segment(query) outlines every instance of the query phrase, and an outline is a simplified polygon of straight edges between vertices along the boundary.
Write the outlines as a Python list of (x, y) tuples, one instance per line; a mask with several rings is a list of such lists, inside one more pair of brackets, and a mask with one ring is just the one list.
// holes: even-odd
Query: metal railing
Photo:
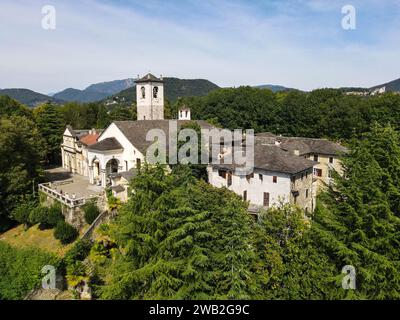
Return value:
[(44, 184), (39, 184), (39, 191), (41, 191), (52, 198), (71, 208), (74, 208), (82, 206), (90, 200), (92, 200), (98, 198), (98, 195), (94, 196), (77, 198), (72, 198), (64, 194), (62, 194), (55, 190), (51, 188), (51, 183), (42, 183)]

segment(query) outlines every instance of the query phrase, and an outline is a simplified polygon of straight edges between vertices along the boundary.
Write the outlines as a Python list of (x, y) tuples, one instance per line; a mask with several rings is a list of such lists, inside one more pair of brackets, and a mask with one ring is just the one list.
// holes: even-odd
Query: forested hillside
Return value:
[[(162, 80), (164, 80), (164, 88), (165, 98), (171, 102), (175, 102), (179, 97), (198, 96), (205, 96), (210, 92), (214, 90), (220, 88), (212, 82), (202, 79), (196, 79), (190, 80), (166, 77)], [(136, 86), (126, 89), (105, 100), (108, 101), (115, 101), (120, 103), (124, 105), (131, 104), (136, 101)]]
[(63, 103), (64, 102), (60, 99), (52, 97), (39, 93), (33, 91), (28, 89), (0, 89), (0, 96), (4, 96), (6, 95), (28, 106), (33, 107), (39, 105), (48, 101), (59, 104)]
[(268, 131), (278, 134), (292, 136), (317, 137), (325, 137), (335, 139), (349, 139), (354, 136), (358, 137), (362, 132), (367, 132), (375, 121), (383, 124), (390, 123), (396, 128), (400, 128), (400, 95), (388, 93), (384, 95), (365, 97), (346, 95), (340, 90), (332, 89), (321, 89), (307, 93), (295, 91), (273, 93), (269, 90), (246, 87), (234, 88), (216, 90), (204, 97), (185, 98), (180, 100), (179, 105), (185, 104), (191, 107), (193, 118), (198, 119), (210, 120), (230, 129), (239, 128), (252, 128), (257, 132)]

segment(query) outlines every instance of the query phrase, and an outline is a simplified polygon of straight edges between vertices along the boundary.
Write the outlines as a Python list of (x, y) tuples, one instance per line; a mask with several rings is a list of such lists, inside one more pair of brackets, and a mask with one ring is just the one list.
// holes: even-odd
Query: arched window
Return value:
[(142, 99), (146, 98), (145, 97), (145, 87), (143, 86), (141, 87), (141, 91)]
[(158, 87), (157, 86), (153, 88), (153, 97), (156, 98), (157, 98), (158, 94)]

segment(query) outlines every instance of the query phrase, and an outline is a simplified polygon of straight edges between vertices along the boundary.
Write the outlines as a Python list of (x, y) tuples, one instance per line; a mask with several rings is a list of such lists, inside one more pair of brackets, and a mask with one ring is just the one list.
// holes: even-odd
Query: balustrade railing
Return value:
[(96, 198), (98, 198), (98, 196), (94, 196), (77, 198), (72, 198), (68, 195), (62, 194), (55, 190), (51, 188), (51, 183), (42, 183), (44, 184), (39, 184), (39, 190), (43, 192), (52, 198), (55, 199), (71, 208), (79, 207), (80, 206), (84, 205), (87, 201), (92, 200)]

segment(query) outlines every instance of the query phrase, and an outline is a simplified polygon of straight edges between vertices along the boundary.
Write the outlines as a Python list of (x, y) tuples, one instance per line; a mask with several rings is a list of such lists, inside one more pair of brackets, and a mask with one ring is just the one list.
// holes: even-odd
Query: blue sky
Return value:
[[(83, 88), (93, 83), (131, 77), (148, 72), (183, 78), (205, 78), (222, 86), (256, 85), (270, 83), (307, 90), (324, 87), (357, 86), (371, 86), (392, 80), (400, 77), (400, 0), (251, 0), (146, 0), (83, 0), (79, 1), (1, 0), (0, 7), (0, 88), (23, 87), (46, 93), (58, 91), (68, 87)], [(344, 5), (352, 5), (356, 8), (357, 30), (344, 30), (341, 26), (342, 15), (341, 10)], [(42, 30), (42, 5), (52, 4), (56, 9), (56, 29), (51, 31)]]

